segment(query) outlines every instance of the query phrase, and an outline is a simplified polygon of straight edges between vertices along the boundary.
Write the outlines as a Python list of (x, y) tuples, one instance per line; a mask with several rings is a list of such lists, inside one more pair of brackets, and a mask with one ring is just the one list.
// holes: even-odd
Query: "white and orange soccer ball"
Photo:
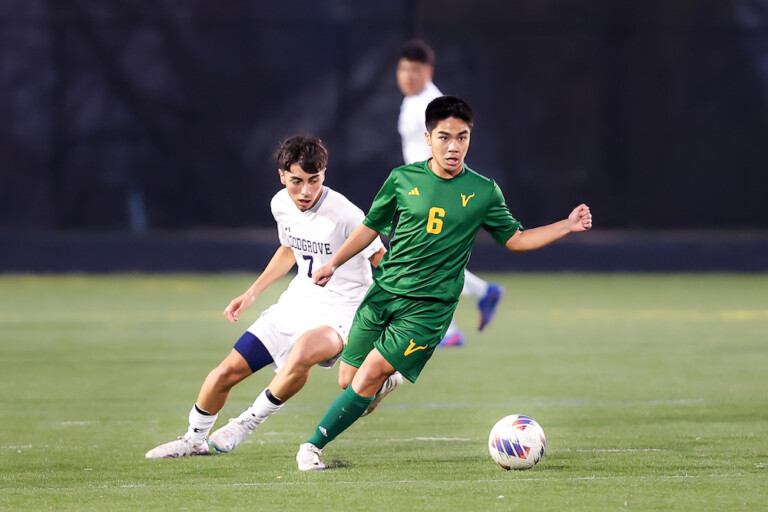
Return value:
[(544, 454), (546, 446), (546, 439), (543, 429), (535, 420), (525, 415), (516, 414), (504, 417), (495, 424), (491, 431), (489, 438), (489, 449), (492, 459), (504, 469), (529, 469), (538, 463)]

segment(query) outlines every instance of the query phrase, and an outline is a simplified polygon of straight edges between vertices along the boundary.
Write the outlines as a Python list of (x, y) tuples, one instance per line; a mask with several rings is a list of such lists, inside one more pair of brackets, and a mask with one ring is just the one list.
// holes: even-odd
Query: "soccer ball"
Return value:
[(517, 414), (504, 417), (495, 424), (490, 433), (489, 440), (489, 449), (492, 459), (506, 470), (513, 469), (528, 469), (537, 464), (544, 454), (546, 446), (546, 438), (543, 430), (535, 420), (527, 416)]

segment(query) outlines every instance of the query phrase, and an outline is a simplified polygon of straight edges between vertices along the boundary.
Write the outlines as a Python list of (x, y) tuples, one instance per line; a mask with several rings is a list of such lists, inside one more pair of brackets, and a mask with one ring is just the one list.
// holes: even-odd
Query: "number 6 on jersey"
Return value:
[(443, 223), (441, 219), (445, 217), (445, 209), (438, 207), (432, 207), (429, 211), (428, 223), (427, 224), (426, 231), (431, 234), (438, 234), (442, 231)]

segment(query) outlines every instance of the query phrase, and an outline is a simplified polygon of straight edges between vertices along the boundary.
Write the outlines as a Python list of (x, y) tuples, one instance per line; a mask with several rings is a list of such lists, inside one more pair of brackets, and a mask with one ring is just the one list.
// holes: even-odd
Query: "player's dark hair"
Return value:
[(316, 174), (321, 170), (325, 169), (328, 161), (328, 152), (321, 139), (315, 137), (302, 135), (296, 135), (289, 138), (282, 142), (275, 156), (280, 169), (284, 171), (289, 171), (292, 164), (298, 163), (303, 170), (309, 174)]
[(473, 124), (473, 112), (469, 105), (463, 100), (454, 96), (441, 96), (431, 101), (426, 108), (425, 117), (425, 123), (427, 131), (431, 133), (440, 121), (451, 117), (459, 119), (467, 123), (471, 131)]
[(435, 60), (435, 54), (431, 47), (425, 42), (421, 40), (410, 40), (402, 47), (399, 58), (414, 62), (418, 62), (434, 66)]

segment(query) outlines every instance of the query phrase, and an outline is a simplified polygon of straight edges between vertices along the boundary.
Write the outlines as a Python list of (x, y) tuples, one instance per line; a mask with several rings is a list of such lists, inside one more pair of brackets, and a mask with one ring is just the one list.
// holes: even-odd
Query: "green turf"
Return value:
[[(264, 295), (238, 325), (229, 325), (219, 314), (228, 301), (250, 285), (254, 275), (81, 277), (0, 276), (0, 508), (4, 510), (450, 510), (767, 510), (768, 498), (768, 275), (493, 275), (508, 288), (497, 318), (484, 334), (475, 332), (476, 312), (470, 300), (462, 301), (457, 314), (470, 339), (463, 349), (439, 349), (416, 385), (406, 384), (324, 450), (324, 459), (338, 466), (330, 471), (299, 473), (293, 456), (337, 394), (336, 370), (314, 369), (308, 386), (232, 454), (174, 460), (144, 460), (145, 451), (184, 432), (187, 415), (203, 379), (262, 308), (276, 299), (277, 291)], [(506, 471), (492, 464), (486, 438), (495, 421), (510, 413), (525, 413), (539, 420), (550, 442), (544, 460), (531, 471)], [(266, 369), (235, 388), (218, 424), (243, 410), (272, 377)]]

